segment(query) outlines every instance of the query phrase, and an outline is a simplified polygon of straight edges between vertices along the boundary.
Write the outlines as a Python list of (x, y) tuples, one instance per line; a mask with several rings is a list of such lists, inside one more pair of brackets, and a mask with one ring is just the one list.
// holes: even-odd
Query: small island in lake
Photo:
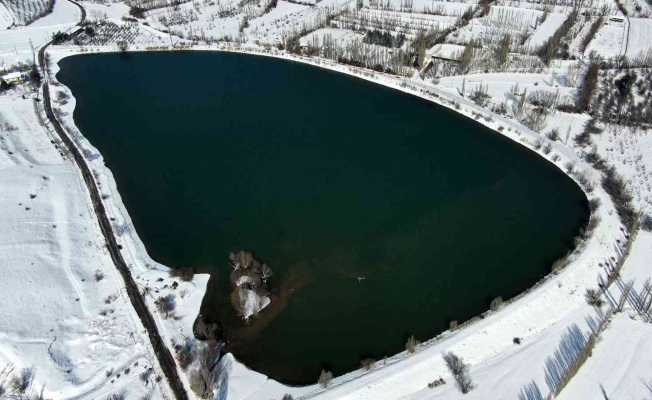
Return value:
[(246, 321), (260, 312), (271, 303), (271, 296), (268, 287), (268, 280), (272, 275), (272, 271), (270, 267), (256, 258), (252, 252), (246, 251), (232, 252), (229, 256), (229, 263), (232, 269), (230, 278), (232, 287), (231, 297), (231, 301), (238, 314)]

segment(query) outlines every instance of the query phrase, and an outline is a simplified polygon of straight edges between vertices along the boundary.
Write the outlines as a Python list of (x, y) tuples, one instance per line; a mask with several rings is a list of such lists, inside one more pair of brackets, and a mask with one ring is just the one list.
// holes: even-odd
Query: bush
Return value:
[(464, 363), (462, 359), (453, 353), (449, 352), (442, 356), (446, 363), (448, 368), (452, 374), (456, 381), (458, 387), (461, 392), (465, 394), (471, 391), (474, 387), (471, 379), (468, 372), (468, 365)]
[(624, 180), (618, 175), (613, 167), (610, 167), (605, 170), (601, 183), (603, 188), (609, 195), (613, 202), (622, 224), (631, 232), (637, 221), (637, 214), (632, 203), (632, 198), (627, 189)]
[(155, 303), (160, 313), (164, 314), (166, 319), (171, 313), (173, 313), (176, 307), (176, 298), (174, 294), (169, 294), (158, 298)]
[(145, 9), (140, 7), (131, 7), (129, 11), (129, 14), (134, 17), (137, 18), (144, 18), (145, 16)]
[(194, 274), (194, 272), (192, 268), (177, 268), (175, 269), (171, 269), (169, 273), (173, 277), (177, 277), (183, 281), (192, 281)]
[(117, 42), (117, 46), (118, 48), (121, 52), (125, 52), (127, 51), (129, 47), (129, 43), (125, 40), (121, 40)]
[(496, 298), (492, 300), (490, 304), (490, 308), (492, 311), (496, 311), (503, 305), (503, 301), (502, 297), (496, 297)]
[(191, 338), (186, 338), (183, 344), (176, 344), (174, 347), (178, 363), (182, 370), (187, 369), (190, 364), (194, 361), (195, 357), (195, 349), (194, 342)]
[(104, 279), (105, 275), (104, 274), (101, 270), (97, 269), (95, 272), (95, 280), (98, 282)]
[(538, 55), (544, 63), (548, 64), (557, 56), (564, 58), (568, 57), (567, 51), (564, 47), (560, 46), (562, 43), (562, 39), (569, 31), (574, 24), (578, 13), (578, 9), (573, 9), (571, 13), (569, 13), (567, 18), (546, 42), (537, 52)]
[(559, 133), (557, 129), (551, 129), (546, 135), (550, 141), (557, 141), (559, 138)]
[(361, 361), (361, 367), (367, 371), (371, 369), (375, 366), (376, 361), (374, 359), (370, 358), (366, 358)]
[(592, 61), (589, 66), (578, 91), (577, 100), (577, 111), (581, 112), (585, 112), (589, 110), (590, 101), (593, 94), (597, 85), (598, 80), (599, 66), (597, 63)]
[(599, 308), (603, 305), (603, 301), (601, 297), (600, 291), (595, 289), (590, 288), (586, 290), (585, 295), (585, 299), (587, 303), (588, 304), (595, 307)]
[(22, 368), (20, 372), (11, 379), (10, 384), (12, 391), (17, 394), (23, 395), (32, 384), (33, 374), (33, 370), (30, 368)]
[(589, 200), (589, 208), (592, 213), (596, 211), (599, 208), (600, 204), (601, 203), (599, 198), (591, 198), (593, 199)]
[(222, 365), (219, 361), (221, 354), (222, 346), (215, 341), (209, 341), (196, 352), (196, 357), (195, 368), (191, 369), (189, 377), (190, 388), (199, 398), (206, 399), (212, 398), (220, 378)]
[(642, 229), (649, 232), (652, 231), (652, 216), (648, 215), (642, 217), (641, 226)]
[(322, 369), (318, 380), (318, 384), (324, 388), (326, 388), (330, 383), (333, 377), (333, 374), (329, 371), (324, 370)]
[(407, 340), (405, 347), (407, 352), (411, 354), (415, 352), (418, 345), (419, 345), (419, 341), (412, 335)]
[(58, 31), (52, 35), (52, 43), (56, 45), (67, 41), (70, 39), (70, 35), (64, 32)]
[(543, 148), (543, 153), (547, 155), (548, 154), (551, 152), (552, 148), (551, 144), (547, 143)]

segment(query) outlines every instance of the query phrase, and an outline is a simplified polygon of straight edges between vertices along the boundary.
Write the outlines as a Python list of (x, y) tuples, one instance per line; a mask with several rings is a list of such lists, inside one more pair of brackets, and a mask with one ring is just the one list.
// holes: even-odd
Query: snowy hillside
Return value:
[[(53, 11), (55, 0), (0, 0), (0, 20), (2, 20), (2, 9), (9, 13), (13, 20), (13, 24), (18, 25), (27, 25), (44, 16)], [(60, 2), (64, 0), (56, 0)]]

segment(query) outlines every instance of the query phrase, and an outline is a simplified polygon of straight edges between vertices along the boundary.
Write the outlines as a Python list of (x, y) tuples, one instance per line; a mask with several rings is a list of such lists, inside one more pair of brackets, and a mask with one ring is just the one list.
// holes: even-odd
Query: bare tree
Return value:
[(449, 352), (443, 355), (443, 356), (448, 368), (452, 374), (456, 381), (458, 388), (464, 395), (472, 390), (474, 386), (470, 377), (468, 370), (468, 365), (464, 363), (462, 359), (453, 353)]
[(333, 375), (330, 371), (322, 370), (318, 379), (318, 384), (324, 388), (326, 388), (330, 383), (333, 377)]

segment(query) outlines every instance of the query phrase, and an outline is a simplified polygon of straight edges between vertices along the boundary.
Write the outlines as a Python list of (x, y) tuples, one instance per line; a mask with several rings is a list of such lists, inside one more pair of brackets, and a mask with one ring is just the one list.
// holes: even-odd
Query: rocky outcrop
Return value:
[(268, 286), (268, 281), (272, 274), (272, 270), (267, 265), (256, 259), (253, 253), (246, 251), (240, 251), (229, 254), (229, 262), (232, 269), (230, 280), (233, 288), (231, 295), (231, 302), (238, 313), (245, 321), (257, 314), (271, 303), (271, 298)]

